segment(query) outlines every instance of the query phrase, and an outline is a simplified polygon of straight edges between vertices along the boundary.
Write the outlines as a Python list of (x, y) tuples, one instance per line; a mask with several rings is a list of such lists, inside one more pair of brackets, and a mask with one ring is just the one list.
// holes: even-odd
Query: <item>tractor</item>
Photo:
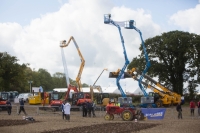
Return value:
[(106, 107), (106, 115), (104, 117), (105, 120), (112, 120), (114, 119), (114, 115), (120, 115), (123, 120), (126, 121), (131, 121), (135, 119), (139, 120), (143, 120), (144, 118), (144, 114), (140, 111), (142, 110), (136, 109), (136, 107), (132, 105), (132, 98), (130, 97), (119, 97), (118, 100), (119, 105), (118, 103), (118, 105), (108, 104)]

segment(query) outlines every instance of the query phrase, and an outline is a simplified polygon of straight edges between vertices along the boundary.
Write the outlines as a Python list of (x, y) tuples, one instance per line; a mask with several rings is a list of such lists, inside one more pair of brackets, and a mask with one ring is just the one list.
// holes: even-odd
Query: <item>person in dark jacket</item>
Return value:
[(182, 111), (181, 102), (177, 104), (176, 109), (178, 113), (178, 119), (182, 119)]
[(24, 106), (24, 102), (23, 98), (19, 101), (20, 105), (20, 109), (18, 115), (21, 113), (22, 110), (26, 116), (27, 114), (25, 111)]
[(87, 117), (87, 108), (88, 110), (87, 105), (87, 101), (85, 101), (82, 105), (83, 117)]
[(6, 103), (8, 115), (11, 115), (12, 106), (10, 101), (8, 100), (7, 99)]

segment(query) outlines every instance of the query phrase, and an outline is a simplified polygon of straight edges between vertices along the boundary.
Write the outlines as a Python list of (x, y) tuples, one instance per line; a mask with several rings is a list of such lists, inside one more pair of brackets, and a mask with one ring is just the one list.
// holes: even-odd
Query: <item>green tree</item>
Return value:
[[(200, 58), (199, 57), (199, 46), (200, 38), (198, 35), (180, 31), (170, 31), (172, 32), (164, 33), (160, 36), (156, 36), (152, 38), (147, 39), (145, 42), (146, 50), (149, 56), (150, 61), (152, 65), (151, 66), (148, 72), (148, 76), (149, 75), (152, 77), (158, 77), (160, 83), (163, 84), (168, 87), (172, 86), (173, 91), (174, 91), (182, 95), (183, 93), (183, 86), (184, 78), (182, 78), (186, 75), (192, 76), (192, 74), (195, 70), (192, 71), (192, 68), (196, 67), (200, 64), (198, 62)], [(128, 67), (128, 69), (135, 67), (141, 72), (144, 70), (145, 64), (145, 59), (142, 47), (141, 45), (140, 50), (142, 51), (140, 56), (134, 58)]]
[(38, 71), (38, 75), (37, 76), (40, 83), (39, 87), (40, 86), (42, 86), (44, 90), (45, 91), (49, 91), (53, 89), (53, 82), (52, 78), (50, 74), (47, 70), (40, 68)]
[(56, 72), (57, 73), (53, 74), (52, 80), (53, 80), (54, 87), (52, 88), (66, 88), (67, 86), (67, 85), (64, 73)]
[(16, 62), (18, 61), (17, 57), (13, 56), (10, 56), (8, 53), (7, 56), (3, 57), (2, 56), (2, 53), (0, 53), (0, 60), (0, 91), (24, 91), (24, 83), (26, 79), (25, 76), (26, 63), (21, 65)]

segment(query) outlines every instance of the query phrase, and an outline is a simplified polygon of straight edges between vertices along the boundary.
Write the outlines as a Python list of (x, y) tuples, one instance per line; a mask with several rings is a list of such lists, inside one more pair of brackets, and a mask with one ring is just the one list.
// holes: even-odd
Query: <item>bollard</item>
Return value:
[(37, 107), (37, 115), (39, 115), (39, 107)]

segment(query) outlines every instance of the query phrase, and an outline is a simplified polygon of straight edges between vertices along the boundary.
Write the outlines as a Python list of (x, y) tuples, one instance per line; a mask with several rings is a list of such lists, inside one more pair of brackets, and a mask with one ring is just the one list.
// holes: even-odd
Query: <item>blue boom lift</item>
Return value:
[(134, 20), (132, 20), (121, 22), (117, 22), (112, 20), (110, 14), (106, 14), (105, 16), (104, 14), (104, 23), (107, 24), (111, 24), (117, 27), (119, 31), (122, 44), (124, 52), (125, 62), (125, 63), (122, 69), (121, 70), (119, 69), (115, 72), (110, 72), (109, 78), (117, 78), (117, 84), (118, 88), (120, 91), (122, 95), (122, 97), (126, 97), (126, 95), (121, 87), (119, 83), (119, 80), (122, 78), (130, 78), (130, 75), (124, 71), (129, 63), (129, 61), (127, 57), (126, 50), (124, 45), (124, 41), (123, 37), (121, 33), (121, 28), (119, 27), (124, 27), (126, 29), (133, 29), (137, 31), (140, 35), (141, 40), (146, 62), (146, 64), (145, 68), (140, 76), (139, 80), (138, 81), (139, 86), (144, 95), (145, 96), (141, 98), (141, 102), (140, 106), (144, 108), (149, 107), (156, 107), (156, 104), (154, 104), (154, 98), (149, 96), (147, 92), (145, 90), (141, 83), (144, 76), (148, 70), (151, 65), (151, 64), (148, 57), (142, 36), (142, 34), (140, 30), (134, 26)]
[(109, 75), (110, 78), (118, 78), (116, 79), (116, 83), (117, 85), (119, 90), (120, 90), (122, 97), (127, 97), (122, 88), (119, 82), (121, 78), (124, 78), (124, 72), (127, 67), (128, 63), (129, 65), (129, 60), (128, 60), (125, 47), (124, 42), (123, 36), (122, 35), (120, 26), (123, 27), (127, 26), (122, 22), (123, 23), (113, 21), (111, 18), (111, 14), (105, 14), (104, 17), (104, 23), (106, 24), (110, 24), (116, 26), (118, 28), (122, 44), (123, 50), (125, 61), (125, 63), (121, 70), (118, 71), (118, 73), (119, 73), (117, 77), (113, 74), (113, 73), (112, 71)]

